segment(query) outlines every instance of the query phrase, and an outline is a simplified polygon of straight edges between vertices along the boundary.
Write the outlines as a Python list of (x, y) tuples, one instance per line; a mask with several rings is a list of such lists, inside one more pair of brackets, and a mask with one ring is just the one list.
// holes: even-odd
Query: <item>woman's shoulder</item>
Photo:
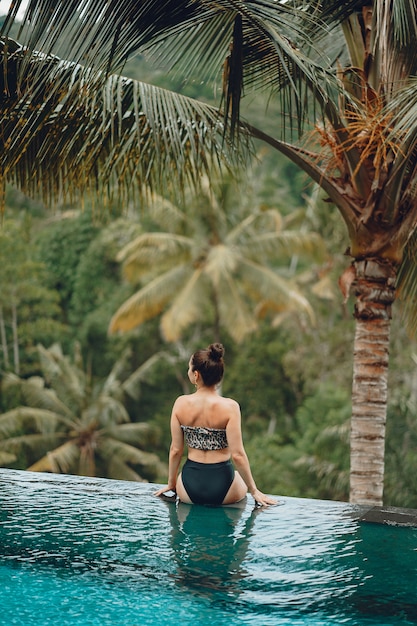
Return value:
[(189, 403), (190, 399), (190, 395), (185, 394), (177, 397), (174, 403), (174, 407), (176, 407)]
[(238, 404), (238, 403), (234, 398), (226, 396), (219, 396), (222, 398), (226, 401), (227, 401), (233, 404)]
[(223, 404), (224, 407), (228, 409), (240, 410), (240, 406), (238, 402), (234, 399), (230, 397), (226, 397), (220, 396), (219, 399), (220, 403)]
[[(186, 394), (177, 397), (174, 403), (174, 411), (188, 409), (192, 410), (201, 406), (201, 398), (197, 398), (195, 394)], [(240, 411), (240, 406), (236, 400), (230, 397), (217, 395), (210, 398), (211, 407), (218, 409)]]

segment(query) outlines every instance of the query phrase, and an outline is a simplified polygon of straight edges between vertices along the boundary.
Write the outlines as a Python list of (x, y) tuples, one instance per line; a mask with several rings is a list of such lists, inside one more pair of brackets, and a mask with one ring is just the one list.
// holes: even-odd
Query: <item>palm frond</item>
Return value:
[(361, 11), (362, 7), (365, 3), (360, 0), (320, 0), (320, 2), (314, 2), (312, 10), (314, 15), (314, 6), (319, 10), (320, 18), (327, 24), (339, 23), (345, 20), (353, 13)]
[(73, 427), (73, 422), (69, 421), (59, 413), (55, 413), (49, 410), (32, 407), (22, 406), (0, 414), (0, 434), (4, 439), (31, 427), (36, 429), (43, 434), (51, 434), (57, 432), (62, 427)]
[(159, 362), (161, 359), (166, 357), (165, 353), (159, 352), (150, 357), (125, 380), (122, 384), (123, 391), (129, 395), (132, 399), (138, 400), (140, 395), (140, 384), (148, 378), (153, 369), (155, 364)]
[(173, 262), (189, 258), (190, 251), (195, 244), (189, 237), (178, 235), (174, 233), (156, 232), (144, 233), (128, 244), (121, 250), (117, 256), (117, 260), (123, 261), (123, 272), (128, 281), (137, 282), (142, 275), (149, 272), (155, 265), (160, 266), (172, 267)]
[(260, 235), (256, 244), (261, 246), (265, 252), (271, 257), (273, 253), (275, 258), (284, 257), (288, 258), (292, 255), (302, 256), (303, 258), (313, 260), (318, 263), (324, 262), (327, 257), (324, 241), (319, 234), (312, 232), (293, 231), (287, 230), (281, 233), (268, 233)]
[(231, 229), (227, 236), (227, 243), (232, 244), (236, 242), (244, 241), (253, 237), (253, 233), (257, 233), (265, 229), (268, 231), (281, 232), (283, 224), (283, 219), (279, 211), (273, 210), (264, 211), (256, 210), (248, 215)]
[(0, 449), (17, 452), (23, 450), (30, 449), (34, 455), (39, 455), (40, 450), (42, 454), (46, 450), (53, 449), (61, 444), (66, 438), (65, 432), (47, 432), (43, 433), (19, 434), (15, 436), (8, 437), (3, 440), (0, 440)]
[(80, 456), (80, 449), (73, 441), (69, 441), (49, 452), (43, 457), (26, 469), (30, 471), (41, 472), (66, 473), (69, 473), (72, 468), (76, 467)]
[(247, 281), (253, 294), (257, 294), (258, 298), (261, 302), (260, 306), (263, 310), (267, 302), (273, 306), (277, 306), (282, 310), (306, 313), (312, 322), (315, 318), (313, 310), (309, 302), (300, 292), (292, 281), (285, 280), (275, 271), (267, 267), (262, 266), (246, 259), (242, 259), (242, 266), (244, 269)]
[(228, 235), (226, 241), (231, 245), (239, 243), (242, 254), (259, 260), (262, 256), (265, 260), (276, 259), (297, 255), (322, 263), (326, 257), (326, 248), (323, 240), (318, 233), (311, 232), (306, 229), (293, 230), (286, 228), (287, 220), (283, 220), (277, 210), (270, 210), (265, 212), (257, 211), (237, 225)]
[(16, 456), (10, 452), (0, 451), (0, 466), (3, 467), (7, 467), (9, 466), (16, 461)]
[(108, 433), (111, 435), (112, 439), (116, 439), (119, 441), (144, 449), (154, 443), (155, 435), (155, 428), (146, 422), (134, 422), (119, 425), (112, 429), (108, 429)]
[(147, 213), (154, 223), (157, 224), (162, 231), (166, 230), (170, 230), (173, 232), (180, 232), (180, 230), (187, 219), (186, 214), (174, 203), (162, 195), (156, 194), (152, 194), (149, 199)]
[(76, 414), (82, 409), (85, 398), (87, 381), (84, 372), (71, 363), (67, 357), (63, 355), (61, 347), (57, 344), (53, 345), (48, 349), (39, 344), (37, 347), (42, 371), (46, 380), (51, 386), (59, 398), (67, 407), (67, 413)]
[(62, 421), (69, 424), (73, 423), (74, 416), (69, 407), (60, 400), (53, 389), (49, 389), (44, 386), (44, 379), (37, 377), (32, 377), (28, 379), (22, 379), (11, 373), (7, 373), (3, 380), (3, 385), (5, 389), (16, 387), (21, 390), (24, 400), (27, 404), (33, 407), (49, 411), (61, 417)]
[(219, 287), (219, 291), (222, 295), (218, 302), (218, 307), (221, 323), (233, 339), (238, 343), (242, 341), (246, 335), (256, 330), (257, 324), (252, 308), (249, 305), (249, 299), (247, 299), (239, 288), (240, 286), (229, 272), (222, 277)]
[[(218, 163), (235, 166), (246, 150), (239, 150), (226, 140), (223, 118), (235, 128), (240, 116), (239, 105), (243, 92), (264, 87), (283, 91), (289, 120), (296, 120), (301, 130), (310, 104), (306, 94), (311, 85), (319, 105), (336, 121), (337, 113), (327, 92), (337, 91), (337, 83), (333, 80), (328, 57), (312, 44), (327, 35), (329, 28), (321, 21), (318, 3), (308, 10), (299, 2), (278, 3), (273, 0), (259, 2), (188, 0), (139, 2), (128, 0), (121, 6), (116, 0), (56, 2), (52, 12), (48, 2), (31, 0), (18, 35), (21, 45), (9, 45), (7, 37), (12, 24), (14, 5), (2, 31), (6, 44), (2, 76), (6, 77), (1, 134), (4, 139), (3, 168), (6, 178), (30, 193), (40, 192), (48, 201), (93, 189), (105, 197), (111, 187), (122, 201), (135, 190), (140, 194), (145, 185), (154, 190), (175, 186), (182, 189), (189, 183), (196, 184), (202, 172), (213, 173)], [(201, 67), (217, 81), (219, 69), (223, 68), (224, 112), (197, 101), (116, 75), (134, 52), (155, 53), (160, 62), (201, 74)], [(241, 147), (249, 148), (245, 126), (239, 126)]]
[(180, 287), (167, 311), (163, 315), (161, 319), (161, 328), (164, 338), (168, 341), (178, 341), (184, 328), (197, 321), (202, 316), (202, 308), (203, 302), (207, 302), (207, 292), (204, 286), (205, 279), (202, 267), (197, 267), (187, 278)]
[(153, 280), (128, 299), (116, 312), (111, 320), (109, 328), (110, 333), (130, 330), (161, 313), (172, 296), (184, 282), (188, 279), (190, 272), (189, 268), (182, 266), (173, 268)]
[(101, 457), (108, 459), (116, 456), (119, 462), (136, 464), (144, 467), (149, 466), (153, 466), (160, 462), (158, 456), (153, 453), (146, 452), (124, 442), (109, 437), (100, 441), (98, 451)]
[[(190, 50), (195, 52), (194, 58), (201, 59), (203, 68), (223, 67), (223, 91), (226, 113), (231, 113), (232, 128), (239, 117), (239, 104), (243, 92), (261, 88), (286, 89), (287, 105), (291, 100), (294, 110), (293, 119), (298, 119), (301, 126), (304, 116), (303, 110), (309, 100), (305, 96), (306, 85), (313, 83), (321, 66), (328, 66), (329, 62), (325, 55), (317, 49), (313, 52), (313, 41), (327, 33), (317, 11), (310, 15), (311, 3), (307, 12), (300, 2), (277, 3), (272, 0), (261, 2), (220, 1), (200, 3), (204, 10), (201, 19), (196, 18), (196, 23), (188, 20), (179, 21), (170, 29), (166, 29), (167, 36), (164, 42), (157, 40), (157, 57), (185, 71), (187, 62), (190, 58)], [(309, 50), (310, 57), (304, 56), (303, 49)], [(194, 71), (196, 63), (189, 63)]]
[[(1, 161), (5, 179), (34, 196), (40, 195), (47, 203), (55, 202), (60, 195), (71, 200), (75, 194), (81, 195), (93, 189), (105, 197), (117, 194), (121, 202), (133, 194), (142, 195), (145, 187), (152, 190), (182, 189), (188, 184), (195, 184), (203, 171), (214, 171), (221, 161), (226, 167), (236, 163), (237, 153), (223, 140), (223, 125), (215, 108), (168, 91), (119, 76), (104, 77), (100, 74), (87, 73), (86, 69), (52, 57), (39, 55), (32, 61), (39, 66), (32, 85), (26, 75), (21, 85), (4, 85), (11, 95), (0, 103), (3, 114), (0, 127), (2, 140)], [(27, 61), (23, 50), (21, 64)], [(11, 60), (6, 62), (9, 73)], [(6, 66), (2, 64), (3, 75)]]
[(81, 423), (84, 424), (93, 424), (98, 428), (106, 429), (110, 425), (124, 423), (130, 420), (126, 407), (118, 399), (113, 397), (102, 391), (92, 404), (83, 413)]
[[(374, 61), (380, 64), (378, 69), (388, 88), (388, 93), (394, 93), (401, 87), (404, 80), (411, 76), (415, 76), (417, 72), (417, 54), (416, 50), (417, 40), (417, 31), (416, 8), (414, 0), (400, 0), (390, 6), (381, 1), (375, 2), (373, 11), (374, 21), (373, 30), (376, 34), (375, 41), (378, 47), (379, 57)], [(395, 57), (395, 63), (392, 62)]]
[(225, 276), (232, 275), (237, 272), (241, 251), (236, 249), (235, 247), (222, 244), (217, 244), (219, 245), (212, 246), (207, 256), (204, 272), (214, 287), (215, 291), (219, 291), (219, 287), (220, 283)]
[(101, 387), (100, 392), (105, 394), (107, 396), (117, 397), (121, 388), (123, 378), (128, 367), (132, 353), (132, 349), (129, 345), (122, 353), (113, 365), (111, 370)]
[[(386, 187), (386, 196), (389, 200), (389, 206), (392, 219), (396, 219), (398, 212), (402, 210), (402, 206), (414, 203), (417, 195), (417, 171), (416, 164), (417, 142), (417, 81), (413, 76), (408, 82), (408, 86), (403, 88), (392, 97), (385, 110), (385, 114), (391, 130), (387, 138), (387, 142), (397, 145), (396, 157), (390, 172)], [(408, 236), (410, 230), (413, 226), (405, 216), (404, 223), (404, 233)], [(407, 211), (408, 215), (413, 215), (413, 211)]]
[(401, 313), (410, 336), (414, 336), (417, 331), (417, 236), (417, 232), (414, 231), (406, 248), (405, 254), (398, 273), (397, 280), (397, 299), (400, 307)]
[[(57, 0), (53, 6), (53, 12), (49, 0), (29, 0), (19, 31), (18, 36), (32, 53), (37, 49), (46, 54), (54, 54), (110, 73), (121, 66), (129, 55), (143, 47), (166, 30), (174, 27), (185, 19), (195, 19), (199, 8), (198, 3), (189, 3), (185, 6), (172, 0), (163, 2), (152, 0), (143, 1), (127, 0), (122, 4), (114, 0), (107, 1), (75, 0)], [(18, 10), (26, 0), (16, 0), (12, 5), (2, 29), (2, 34), (8, 34)]]
[(116, 457), (112, 457), (107, 464), (107, 477), (111, 479), (118, 480), (141, 482), (148, 482), (140, 474), (127, 465), (127, 464)]

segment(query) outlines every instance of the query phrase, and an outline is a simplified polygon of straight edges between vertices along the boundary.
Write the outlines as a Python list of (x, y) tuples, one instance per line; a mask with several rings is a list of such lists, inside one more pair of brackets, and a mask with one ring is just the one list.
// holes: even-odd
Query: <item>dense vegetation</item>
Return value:
[[(79, 471), (114, 477), (137, 478), (164, 482), (169, 439), (169, 412), (176, 394), (191, 391), (186, 378), (188, 356), (195, 348), (210, 342), (217, 333), (218, 315), (205, 315), (184, 328), (179, 339), (167, 342), (160, 331), (160, 312), (124, 335), (109, 335), (110, 318), (140, 285), (125, 281), (118, 255), (136, 236), (165, 229), (153, 219), (149, 204), (119, 208), (60, 206), (53, 215), (9, 188), (1, 240), (0, 301), (0, 325), (2, 385), (0, 428), (0, 456), (3, 466), (77, 472), (69, 461), (80, 460)], [(306, 263), (300, 253), (288, 255), (288, 249), (267, 260), (269, 269), (286, 280), (291, 280), (311, 305), (315, 319), (302, 315), (285, 316), (280, 308), (265, 301), (257, 309), (257, 322), (239, 343), (220, 325), (220, 337), (227, 349), (227, 371), (222, 392), (236, 398), (242, 406), (245, 442), (260, 489), (277, 494), (347, 500), (349, 488), (349, 428), (352, 369), (353, 318), (338, 289), (337, 278), (345, 264), (340, 254), (348, 242), (339, 220), (295, 167), (282, 158), (266, 152), (249, 188), (241, 189), (228, 209), (228, 216), (238, 215), (247, 196), (262, 210), (276, 209), (289, 233), (320, 233), (327, 244), (327, 258)], [(386, 450), (385, 504), (416, 507), (416, 346), (396, 320), (392, 332), (392, 350)], [(124, 454), (122, 445), (117, 471), (100, 458), (93, 468), (88, 452), (96, 435), (113, 434), (139, 424), (144, 435), (135, 445), (154, 457)], [(65, 355), (75, 388), (82, 381), (83, 397), (80, 415), (75, 415), (69, 396), (42, 364), (41, 355)], [(57, 431), (56, 420), (40, 411), (49, 411), (58, 398), (72, 413), (72, 428), (68, 421)], [(123, 420), (115, 419), (115, 413), (103, 411), (107, 404), (123, 407)], [(59, 450), (59, 442), (72, 452), (58, 463), (59, 454), (47, 455), (52, 450)], [(125, 69), (147, 79), (142, 61)], [(204, 88), (193, 82), (180, 88), (190, 95)], [(103, 424), (93, 417), (98, 405), (109, 419)], [(172, 87), (171, 78), (151, 75), (152, 81)], [(115, 380), (125, 382), (140, 369), (133, 385), (115, 385)], [(123, 354), (123, 371), (111, 376)], [(195, 204), (191, 201), (186, 208), (192, 221)], [(36, 408), (30, 417), (21, 407)], [(99, 405), (107, 384), (112, 388)], [(50, 392), (40, 398), (39, 390)]]
[[(0, 273), (3, 390), (0, 423), (3, 466), (21, 468), (47, 466), (36, 463), (58, 444), (50, 439), (58, 426), (28, 419), (16, 409), (23, 406), (43, 407), (40, 400), (23, 394), (22, 382), (42, 380), (42, 386), (54, 391), (54, 380), (47, 376), (39, 355), (56, 351), (58, 344), (72, 369), (77, 367), (100, 394), (116, 363), (124, 356), (123, 380), (149, 362), (130, 390), (118, 386), (116, 396), (131, 423), (146, 425), (148, 432), (137, 445), (152, 455), (141, 464), (134, 457), (122, 460), (131, 473), (109, 472), (101, 460), (94, 469), (97, 474), (163, 482), (169, 442), (169, 413), (174, 398), (180, 393), (192, 391), (185, 376), (190, 352), (212, 340), (215, 324), (206, 315), (186, 328), (177, 342), (165, 342), (160, 331), (159, 315), (127, 333), (110, 335), (107, 328), (116, 310), (135, 290), (135, 285), (125, 281), (117, 254), (140, 233), (156, 228), (146, 207), (130, 207), (121, 215), (110, 215), (104, 211), (63, 207), (52, 214), (11, 189), (7, 197), (7, 209), (2, 231), (2, 269)], [(286, 185), (274, 186), (274, 198), (268, 197), (268, 169), (260, 189), (256, 189), (265, 204), (269, 201), (284, 214), (291, 215), (299, 198), (305, 197), (304, 206), (299, 206), (303, 229), (322, 233), (328, 243), (326, 258), (320, 262), (303, 264), (302, 257), (285, 255), (275, 260), (275, 270), (288, 277), (297, 276), (298, 287), (309, 300), (315, 313), (314, 320), (305, 315), (282, 316), (267, 309), (257, 321), (257, 327), (238, 343), (222, 328), (221, 337), (227, 349), (227, 371), (222, 392), (235, 398), (241, 403), (245, 441), (255, 475), (263, 491), (285, 495), (347, 500), (349, 488), (349, 430), (353, 327), (351, 312), (344, 304), (337, 285), (338, 267), (344, 262), (336, 253), (345, 233), (327, 218), (321, 204), (294, 170), (292, 178), (300, 181), (297, 195), (293, 195)], [(400, 326), (394, 328), (387, 444), (386, 504), (415, 507), (417, 466), (415, 405), (416, 401), (416, 347)], [(95, 393), (85, 400), (84, 410), (97, 411), (101, 397)], [(64, 426), (57, 441), (74, 441)], [(279, 174), (282, 163), (274, 163), (276, 179), (288, 180)], [(297, 232), (301, 223), (288, 224), (288, 232)], [(277, 190), (282, 194), (277, 207)], [(55, 398), (64, 391), (55, 389)]]

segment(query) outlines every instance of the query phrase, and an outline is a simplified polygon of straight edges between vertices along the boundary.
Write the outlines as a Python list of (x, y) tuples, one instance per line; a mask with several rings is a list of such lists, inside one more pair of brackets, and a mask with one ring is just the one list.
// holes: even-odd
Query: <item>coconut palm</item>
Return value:
[[(169, 182), (181, 185), (197, 178), (200, 170), (209, 172), (218, 159), (233, 159), (249, 135), (265, 142), (295, 162), (322, 188), (345, 221), (351, 264), (340, 283), (346, 298), (352, 290), (355, 300), (356, 333), (354, 343), (354, 361), (351, 448), (351, 501), (375, 504), (382, 503), (389, 335), (392, 304), (400, 292), (413, 329), (417, 321), (414, 292), (416, 274), (414, 233), (417, 217), (416, 170), (417, 117), (416, 112), (417, 22), (415, 0), (286, 0), (138, 0), (85, 2), (56, 0), (53, 13), (47, 0), (30, 0), (18, 43), (3, 39), (1, 148), (1, 176), (29, 191), (40, 189), (50, 197), (76, 186), (83, 189), (96, 182), (99, 190), (115, 179), (119, 195), (134, 182), (155, 186)], [(198, 69), (201, 80), (212, 77), (220, 82), (221, 110), (111, 75), (135, 51), (154, 55), (158, 60), (172, 62), (192, 76)], [(262, 129), (240, 120), (245, 95), (262, 90), (278, 98), (289, 125), (277, 117), (273, 133), (270, 118)], [(7, 36), (21, 1), (15, 0), (2, 32)]]
[[(137, 285), (142, 278), (139, 290), (123, 303), (111, 320), (110, 332), (127, 331), (162, 312), (161, 325), (162, 334), (167, 341), (178, 341), (186, 328), (199, 322), (212, 324), (214, 338), (220, 342), (221, 330), (226, 330), (237, 343), (257, 327), (256, 311), (265, 314), (271, 310), (276, 318), (293, 313), (313, 317), (312, 309), (307, 299), (300, 293), (295, 280), (287, 275), (291, 256), (297, 252), (323, 261), (324, 246), (316, 234), (289, 228), (294, 216), (283, 218), (277, 208), (255, 207), (249, 192), (245, 193), (229, 179), (217, 185), (217, 194), (206, 181), (197, 196), (186, 199), (186, 206), (192, 206), (192, 210), (182, 209), (163, 198), (155, 198), (151, 210), (158, 230), (145, 232), (136, 237), (120, 251), (118, 257), (123, 263), (124, 274), (129, 281)], [(161, 231), (161, 225), (165, 225), (169, 230)]]
[(158, 476), (161, 469), (158, 456), (146, 450), (155, 444), (155, 432), (149, 424), (141, 422), (132, 423), (123, 402), (123, 395), (127, 393), (134, 397), (138, 396), (139, 384), (155, 360), (155, 356), (129, 376), (123, 376), (126, 366), (127, 353), (117, 362), (107, 378), (99, 388), (91, 388), (89, 377), (79, 367), (64, 356), (59, 346), (55, 345), (48, 349), (38, 346), (43, 377), (32, 377), (26, 380), (11, 374), (6, 375), (3, 384), (5, 389), (12, 387), (21, 391), (25, 404), (0, 415), (0, 450), (13, 455), (23, 449), (29, 449), (32, 455), (40, 457), (27, 470), (65, 473), (142, 481), (144, 476), (153, 479)]
[[(91, 190), (103, 200), (117, 200), (123, 205), (133, 195), (142, 197), (144, 189), (175, 187), (180, 188), (195, 180), (203, 171), (212, 172), (218, 163), (218, 157), (228, 163), (236, 162), (237, 152), (231, 148), (231, 143), (222, 139), (222, 125), (217, 109), (155, 87), (119, 76), (115, 72), (121, 69), (129, 56), (139, 50), (144, 33), (138, 27), (142, 22), (141, 13), (146, 4), (130, 0), (122, 5), (117, 2), (59, 2), (52, 13), (46, 1), (16, 0), (0, 28), (0, 209), (4, 206), (5, 183), (9, 181), (30, 195), (40, 197), (48, 204), (66, 199), (71, 201)], [(154, 1), (147, 3), (147, 10), (153, 8), (145, 19), (152, 34), (154, 19), (163, 20), (164, 8)], [(22, 4), (28, 4), (20, 29), (13, 20)], [(9, 36), (15, 33), (18, 41)]]

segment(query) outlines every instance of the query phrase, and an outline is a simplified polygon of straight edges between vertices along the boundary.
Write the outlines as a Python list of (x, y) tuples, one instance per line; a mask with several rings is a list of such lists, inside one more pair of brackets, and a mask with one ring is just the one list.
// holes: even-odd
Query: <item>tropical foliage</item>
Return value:
[[(217, 109), (155, 87), (117, 75), (129, 56), (140, 49), (144, 33), (137, 26), (142, 20), (140, 6), (132, 0), (122, 6), (118, 3), (89, 2), (88, 11), (82, 2), (58, 2), (52, 14), (47, 2), (30, 1), (22, 24), (16, 33), (17, 41), (9, 35), (15, 31), (13, 18), (22, 3), (18, 0), (12, 7), (0, 31), (2, 57), (0, 78), (2, 157), (1, 181), (2, 199), (6, 180), (47, 202), (81, 197), (91, 191), (110, 203), (114, 197), (122, 207), (133, 192), (141, 199), (145, 187), (160, 189), (175, 186), (179, 188), (195, 180), (203, 171), (212, 172), (220, 158), (235, 163), (238, 155), (225, 140)], [(151, 25), (162, 18), (161, 5), (151, 1), (146, 21)]]
[[(226, 338), (226, 376), (224, 382), (224, 393), (236, 398), (241, 403), (245, 441), (254, 474), (264, 490), (281, 495), (348, 499), (346, 476), (349, 455), (343, 424), (347, 419), (350, 403), (349, 394), (352, 366), (351, 346), (354, 324), (348, 305), (344, 306), (338, 299), (324, 300), (311, 293), (310, 300), (315, 312), (316, 324), (301, 326), (293, 315), (277, 328), (272, 328), (269, 319), (258, 320), (258, 329), (238, 345)], [(207, 345), (213, 335), (208, 327), (193, 328), (184, 341), (165, 346), (158, 331), (158, 319), (145, 322), (141, 328), (119, 337), (105, 337), (112, 310), (112, 297), (122, 286), (115, 257), (122, 243), (130, 238), (128, 224), (122, 228), (123, 221), (100, 226), (96, 235), (78, 257), (78, 262), (66, 255), (67, 262), (77, 276), (75, 282), (71, 279), (71, 297), (62, 301), (62, 317), (70, 320), (62, 337), (66, 354), (73, 354), (73, 340), (79, 339), (91, 384), (99, 393), (114, 362), (127, 345), (131, 350), (126, 375), (162, 349), (168, 357), (155, 361), (140, 384), (140, 394), (137, 400), (125, 394), (122, 401), (132, 422), (139, 421), (150, 426), (152, 432), (158, 433), (143, 450), (157, 455), (161, 463), (166, 462), (170, 440), (169, 417), (173, 399), (180, 393), (189, 393), (191, 389), (186, 375), (189, 355), (198, 346)], [(388, 408), (385, 504), (414, 507), (417, 491), (413, 468), (417, 467), (415, 403), (415, 342), (409, 340), (397, 319), (393, 323), (390, 383), (393, 390)], [(0, 463), (5, 466), (25, 469), (59, 445), (47, 444), (35, 454), (36, 446), (12, 446), (11, 441), (22, 435), (42, 436), (31, 420), (21, 422), (1, 446)], [(314, 210), (314, 225), (327, 234), (330, 247), (337, 250), (340, 246), (340, 224), (327, 220), (327, 205), (319, 203)], [(0, 398), (2, 414), (27, 404), (22, 398), (19, 384), (3, 386)], [(21, 367), (27, 376), (45, 379), (36, 354), (21, 350)], [(48, 217), (34, 226), (42, 233), (42, 245), (47, 247), (56, 235), (56, 222)], [(73, 240), (77, 228), (84, 232), (84, 220), (73, 212), (67, 240), (62, 232), (60, 238), (62, 247)], [(343, 263), (343, 255), (332, 255), (332, 271), (325, 275), (336, 292), (338, 269)], [(16, 206), (14, 193), (8, 193), (7, 216), (19, 223), (25, 217)], [(52, 266), (47, 265), (43, 271), (45, 284), (52, 285), (55, 278)], [(134, 471), (150, 480), (165, 480), (165, 473), (158, 479), (132, 464)], [(35, 325), (40, 308), (32, 308), (29, 319)], [(63, 280), (72, 273), (62, 269)], [(5, 233), (10, 232), (9, 222), (5, 222)], [(35, 211), (27, 200), (30, 212)], [(70, 291), (63, 285), (63, 294)], [(72, 357), (69, 363), (80, 362)]]
[(248, 441), (247, 448), (251, 458), (256, 464), (261, 482), (269, 492), (291, 494), (297, 497), (308, 497), (326, 499), (347, 500), (349, 496), (349, 421), (351, 408), (347, 392), (330, 384), (318, 386), (314, 395), (306, 396), (303, 404), (299, 406), (294, 415), (291, 435), (283, 438), (280, 430), (263, 437), (256, 435)]
[(4, 222), (0, 234), (0, 318), (1, 368), (5, 371), (12, 371), (18, 374), (26, 374), (32, 366), (34, 348), (39, 341), (52, 342), (58, 335), (63, 338), (68, 334), (68, 328), (62, 320), (58, 293), (45, 284), (46, 274), (45, 267), (34, 258), (34, 250), (30, 223), (26, 219), (19, 222), (10, 221)]
[[(351, 264), (340, 281), (346, 299), (354, 293), (356, 328), (354, 350), (351, 455), (351, 500), (373, 504), (382, 503), (388, 368), (388, 350), (392, 303), (400, 292), (412, 328), (416, 326), (414, 232), (417, 218), (416, 171), (417, 126), (416, 105), (417, 26), (415, 0), (319, 1), (291, 0), (279, 3), (274, 0), (166, 0), (87, 2), (57, 0), (51, 13), (49, 0), (30, 0), (24, 21), (14, 41), (9, 36), (20, 1), (15, 1), (2, 29), (1, 117), (1, 178), (49, 200), (94, 188), (106, 198), (116, 195), (123, 201), (134, 187), (141, 198), (145, 189), (183, 189), (191, 182), (197, 185), (203, 171), (210, 177), (220, 161), (231, 166), (247, 153), (247, 137), (262, 141), (288, 157), (324, 190), (346, 225)], [(126, 60), (137, 51), (182, 70), (187, 78), (196, 74), (220, 87), (220, 108), (118, 76)], [(258, 128), (242, 120), (244, 96), (266, 90), (272, 103), (277, 95), (282, 115)]]
[(155, 359), (142, 365), (139, 369), (126, 377), (127, 354), (118, 361), (102, 385), (97, 389), (91, 386), (91, 381), (82, 369), (63, 355), (59, 345), (48, 348), (38, 347), (43, 375), (24, 380), (11, 373), (5, 377), (3, 389), (18, 388), (24, 404), (0, 415), (1, 450), (19, 454), (26, 449), (29, 458), (36, 459), (27, 469), (35, 471), (58, 472), (131, 480), (156, 479), (164, 469), (157, 455), (147, 450), (155, 448), (157, 433), (148, 423), (140, 422), (132, 423), (123, 401), (124, 393), (137, 398), (140, 382)]
[[(184, 209), (174, 206), (167, 199), (156, 198), (152, 204), (151, 212), (158, 229), (140, 234), (119, 252), (126, 278), (135, 285), (142, 279), (142, 287), (122, 305), (113, 317), (110, 326), (112, 332), (129, 330), (162, 313), (161, 326), (163, 337), (168, 341), (178, 341), (186, 328), (197, 323), (212, 327), (213, 336), (218, 342), (225, 331), (234, 341), (239, 342), (257, 327), (257, 316), (273, 312), (276, 322), (286, 315), (297, 314), (313, 318), (312, 308), (297, 286), (296, 277), (289, 277), (290, 260), (295, 255), (307, 257), (318, 262), (325, 259), (324, 245), (315, 233), (291, 227), (295, 219), (293, 213), (284, 218), (278, 209), (255, 205), (248, 186), (241, 183), (239, 187), (229, 180), (215, 186), (204, 185), (197, 196), (186, 197)], [(161, 230), (166, 225), (170, 230)]]
[[(107, 332), (110, 317), (129, 293), (127, 286), (121, 283), (119, 265), (115, 258), (118, 250), (127, 243), (132, 235), (143, 230), (135, 216), (120, 218), (110, 221), (94, 217), (89, 210), (67, 212), (60, 218), (44, 223), (34, 238), (34, 257), (45, 266), (47, 286), (58, 293), (63, 318), (76, 331), (64, 343), (61, 337), (60, 341), (65, 347), (64, 352), (71, 353), (74, 338), (81, 343), (85, 361), (89, 363), (95, 376), (105, 376), (126, 346), (126, 342), (119, 338), (108, 339)], [(152, 352), (145, 356), (151, 356)]]

